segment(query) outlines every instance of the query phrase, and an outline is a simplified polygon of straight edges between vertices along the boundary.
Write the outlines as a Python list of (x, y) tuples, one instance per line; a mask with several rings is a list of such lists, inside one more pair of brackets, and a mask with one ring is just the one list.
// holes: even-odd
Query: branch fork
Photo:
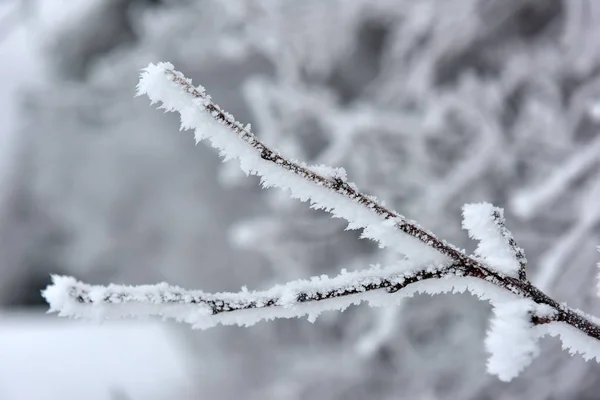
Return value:
[[(237, 158), (244, 172), (260, 176), (263, 187), (278, 187), (289, 190), (291, 197), (311, 202), (311, 207), (326, 210), (335, 217), (347, 219), (350, 229), (363, 229), (363, 236), (378, 242), (381, 247), (390, 247), (405, 255), (405, 259), (390, 267), (374, 266), (363, 271), (343, 272), (337, 277), (320, 277), (292, 282), (263, 291), (249, 291), (245, 289), (238, 293), (207, 293), (187, 290), (165, 284), (132, 287), (119, 285), (95, 286), (85, 284), (68, 277), (53, 276), (53, 283), (43, 293), (52, 310), (62, 316), (85, 318), (119, 318), (133, 316), (157, 315), (205, 328), (221, 324), (251, 325), (261, 320), (307, 316), (313, 321), (323, 310), (340, 310), (363, 301), (375, 306), (385, 306), (398, 303), (400, 299), (418, 292), (433, 294), (467, 290), (492, 303), (495, 311), (486, 345), (491, 354), (487, 369), (505, 381), (514, 378), (537, 354), (537, 340), (544, 335), (559, 336), (565, 346), (589, 359), (600, 359), (600, 327), (597, 319), (559, 303), (531, 284), (526, 275), (527, 258), (505, 225), (503, 210), (486, 203), (464, 206), (463, 226), (479, 244), (476, 254), (469, 255), (369, 196), (360, 192), (354, 184), (347, 181), (344, 170), (322, 166), (314, 167), (286, 158), (262, 142), (246, 127), (214, 103), (202, 87), (196, 87), (169, 63), (149, 64), (142, 74), (137, 95), (147, 95), (153, 103), (161, 101), (163, 110), (180, 112), (183, 129), (195, 129), (196, 141), (207, 140), (227, 159)], [(502, 356), (508, 347), (511, 357)]]

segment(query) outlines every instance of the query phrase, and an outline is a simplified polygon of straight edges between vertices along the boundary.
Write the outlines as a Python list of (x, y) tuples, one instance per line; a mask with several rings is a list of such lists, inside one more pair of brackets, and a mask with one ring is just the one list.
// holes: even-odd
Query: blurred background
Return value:
[(256, 179), (243, 177), (235, 163), (221, 163), (214, 150), (195, 145), (191, 132), (178, 132), (178, 119), (149, 107), (147, 98), (133, 98), (139, 70), (151, 62), (168, 61), (208, 90), (215, 100), (244, 123), (252, 123), (257, 135), (292, 158), (346, 167), (350, 180), (445, 239), (471, 251), (474, 247), (460, 227), (460, 207), (467, 202), (488, 201), (505, 208), (509, 227), (528, 255), (530, 280), (558, 300), (600, 315), (595, 282), (600, 232), (600, 1), (594, 0), (230, 0), (0, 0), (0, 400), (299, 399), (600, 399), (600, 366), (569, 356), (555, 339), (544, 339), (541, 356), (519, 377), (507, 385), (486, 374), (484, 344), (490, 306), (467, 295), (411, 298), (395, 309), (352, 308), (343, 313), (326, 313), (313, 325), (304, 320), (274, 321), (249, 328), (221, 327), (195, 332), (187, 326), (153, 321), (108, 322), (100, 326), (51, 317), (39, 292), (49, 283), (49, 273), (68, 274), (92, 283), (170, 283), (209, 291), (238, 290), (243, 284), (258, 290), (293, 279), (393, 263), (395, 256), (344, 230), (345, 224), (290, 200), (278, 191), (260, 191)]

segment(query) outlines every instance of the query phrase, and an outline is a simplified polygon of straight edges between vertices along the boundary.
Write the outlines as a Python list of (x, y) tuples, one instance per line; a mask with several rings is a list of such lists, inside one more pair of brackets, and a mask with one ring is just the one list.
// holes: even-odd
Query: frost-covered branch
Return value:
[(349, 305), (367, 301), (372, 305), (389, 305), (401, 298), (419, 292), (434, 294), (451, 291), (468, 291), (492, 302), (497, 309), (487, 345), (492, 354), (489, 371), (508, 381), (535, 356), (538, 337), (548, 334), (560, 336), (564, 346), (583, 354), (586, 359), (600, 359), (600, 327), (595, 319), (555, 301), (527, 281), (525, 256), (506, 227), (502, 210), (485, 203), (465, 207), (463, 225), (479, 243), (476, 255), (471, 256), (409, 220), (371, 196), (361, 193), (353, 183), (348, 182), (344, 170), (321, 166), (311, 166), (285, 157), (259, 140), (253, 133), (214, 103), (201, 87), (196, 87), (169, 63), (148, 66), (142, 73), (137, 95), (146, 94), (153, 103), (161, 101), (163, 110), (180, 112), (182, 129), (194, 128), (196, 140), (208, 139), (225, 159), (238, 159), (243, 172), (260, 176), (263, 187), (278, 187), (288, 190), (293, 198), (311, 202), (311, 207), (328, 211), (335, 217), (347, 220), (349, 229), (363, 229), (362, 236), (377, 241), (381, 247), (389, 247), (407, 258), (390, 268), (374, 268), (360, 272), (344, 273), (335, 278), (324, 277), (277, 286), (267, 291), (211, 294), (198, 291), (189, 291), (163, 284), (152, 286), (131, 287), (112, 285), (106, 287), (85, 285), (71, 278), (57, 277), (44, 293), (52, 311), (64, 316), (93, 318), (158, 315), (190, 323), (197, 327), (210, 327), (219, 323), (249, 325), (264, 319), (299, 317), (306, 314), (312, 320), (323, 310), (341, 310)]
[(479, 241), (479, 245), (477, 249), (477, 254), (482, 257), (495, 269), (504, 273), (518, 278), (524, 282), (526, 279), (526, 270), (527, 260), (523, 249), (519, 247), (512, 234), (506, 227), (503, 209), (494, 206), (488, 203), (482, 203), (480, 204), (468, 204), (463, 207), (463, 226), (469, 233), (472, 238)]
[[(328, 310), (342, 310), (351, 305), (367, 301), (372, 305), (382, 306), (397, 303), (401, 296), (389, 296), (401, 290), (403, 297), (419, 292), (442, 292), (456, 290), (452, 279), (464, 275), (464, 269), (458, 265), (442, 266), (416, 267), (406, 262), (402, 265), (384, 269), (378, 266), (356, 272), (343, 272), (335, 278), (315, 277), (310, 280), (300, 280), (277, 286), (265, 291), (249, 291), (245, 289), (237, 293), (207, 293), (200, 291), (192, 291), (166, 284), (135, 286), (112, 285), (106, 286), (95, 286), (82, 283), (70, 277), (53, 276), (53, 285), (46, 289), (43, 294), (50, 304), (51, 310), (58, 311), (60, 315), (81, 317), (90, 319), (107, 318), (120, 318), (139, 315), (156, 315), (192, 324), (195, 328), (208, 328), (218, 324), (229, 325), (234, 324), (248, 326), (263, 320), (308, 316), (312, 321), (322, 312)], [(411, 286), (411, 291), (402, 290)]]

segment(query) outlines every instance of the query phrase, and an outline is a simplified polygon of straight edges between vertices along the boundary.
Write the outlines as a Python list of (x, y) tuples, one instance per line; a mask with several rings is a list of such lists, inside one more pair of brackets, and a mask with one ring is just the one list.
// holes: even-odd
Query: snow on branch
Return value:
[[(191, 324), (196, 328), (205, 329), (219, 324), (250, 326), (260, 321), (278, 318), (291, 318), (307, 316), (313, 322), (321, 312), (331, 310), (343, 310), (349, 306), (366, 301), (373, 306), (381, 306), (395, 304), (402, 298), (418, 292), (439, 293), (458, 290), (454, 278), (463, 276), (465, 270), (457, 265), (417, 267), (406, 261), (402, 266), (383, 268), (376, 266), (357, 272), (343, 272), (335, 278), (315, 277), (309, 280), (299, 280), (276, 286), (266, 291), (249, 291), (245, 289), (237, 293), (207, 293), (200, 291), (191, 291), (163, 283), (157, 285), (127, 286), (121, 285), (95, 286), (82, 283), (70, 277), (52, 276), (53, 284), (42, 293), (50, 305), (50, 311), (57, 311), (59, 315), (90, 319), (112, 319), (144, 315), (155, 315)], [(480, 296), (485, 296), (485, 290), (479, 290)], [(401, 295), (390, 296), (398, 291)], [(481, 283), (474, 281), (471, 285)]]
[(66, 316), (92, 319), (134, 317), (156, 315), (189, 323), (198, 328), (235, 324), (247, 326), (262, 320), (308, 316), (311, 322), (324, 310), (341, 310), (364, 301), (373, 306), (394, 305), (400, 298), (419, 293), (433, 294), (468, 291), (482, 299), (490, 301), (496, 310), (486, 345), (491, 354), (487, 369), (507, 381), (518, 374), (537, 353), (537, 339), (544, 335), (558, 336), (571, 353), (581, 353), (585, 359), (600, 358), (600, 327), (596, 319), (550, 298), (525, 278), (526, 257), (506, 227), (502, 210), (487, 204), (465, 206), (463, 227), (480, 243), (476, 255), (471, 256), (385, 206), (374, 197), (361, 193), (353, 183), (348, 182), (344, 170), (321, 166), (311, 166), (286, 158), (259, 140), (251, 131), (214, 103), (202, 87), (196, 87), (169, 63), (149, 64), (141, 75), (137, 95), (146, 94), (153, 103), (162, 102), (161, 109), (180, 112), (182, 129), (194, 129), (197, 142), (206, 139), (218, 150), (225, 160), (237, 158), (244, 173), (260, 176), (262, 187), (278, 187), (288, 190), (292, 197), (311, 203), (311, 207), (328, 211), (335, 217), (346, 219), (349, 229), (363, 229), (362, 237), (371, 239), (404, 255), (406, 259), (388, 268), (376, 267), (353, 273), (344, 272), (335, 278), (321, 277), (292, 282), (263, 291), (249, 291), (245, 289), (238, 293), (204, 293), (162, 284), (133, 287), (116, 285), (91, 286), (67, 277), (53, 276), (53, 283), (42, 293), (50, 305), (50, 311)]
[[(309, 166), (301, 162), (285, 158), (256, 138), (248, 125), (244, 126), (213, 102), (202, 86), (196, 87), (169, 63), (148, 66), (142, 73), (138, 87), (138, 95), (146, 94), (153, 103), (162, 102), (160, 108), (181, 113), (181, 129), (194, 129), (196, 141), (209, 140), (212, 146), (219, 150), (225, 161), (238, 158), (242, 170), (246, 173), (260, 176), (262, 187), (277, 187), (289, 190), (291, 197), (304, 201), (310, 201), (312, 208), (326, 210), (334, 216), (349, 221), (348, 229), (363, 229), (363, 237), (377, 241), (381, 247), (390, 247), (405, 255), (410, 259), (440, 262), (448, 261), (447, 256), (428, 245), (435, 237), (398, 213), (386, 208), (374, 197), (360, 193), (355, 185), (347, 181), (345, 170), (322, 166)], [(419, 238), (414, 234), (405, 235), (407, 231), (420, 232)]]
[(528, 366), (539, 353), (538, 334), (533, 328), (533, 324), (530, 317), (532, 312), (536, 307), (535, 303), (527, 299), (519, 299), (513, 301), (497, 303), (494, 308), (494, 316), (491, 321), (491, 326), (484, 344), (491, 354), (487, 364), (488, 372), (497, 376), (504, 381), (509, 381), (518, 376), (523, 369)]
[(480, 203), (478, 204), (468, 204), (463, 207), (463, 228), (467, 230), (471, 238), (479, 241), (478, 247), (476, 251), (477, 255), (484, 258), (489, 264), (499, 271), (522, 280), (526, 280), (526, 268), (527, 260), (523, 249), (518, 246), (510, 231), (505, 226), (504, 210), (487, 203)]

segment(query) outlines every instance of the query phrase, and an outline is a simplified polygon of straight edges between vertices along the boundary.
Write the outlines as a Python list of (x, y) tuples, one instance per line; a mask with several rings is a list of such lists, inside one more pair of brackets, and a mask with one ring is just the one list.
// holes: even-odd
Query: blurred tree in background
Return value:
[[(592, 0), (432, 0), (334, 1), (234, 0), (223, 2), (196, 0), (96, 0), (44, 37), (45, 83), (30, 90), (23, 105), (18, 157), (0, 235), (5, 283), (0, 285), (0, 299), (4, 304), (32, 302), (50, 272), (68, 272), (94, 282), (150, 283), (164, 280), (190, 288), (233, 291), (243, 284), (258, 288), (297, 278), (363, 268), (374, 262), (390, 263), (401, 255), (378, 251), (324, 213), (315, 213), (274, 190), (260, 193), (254, 180), (241, 176), (236, 165), (220, 164), (216, 155), (203, 146), (193, 147), (191, 134), (170, 135), (179, 122), (156, 113), (142, 100), (132, 98), (140, 67), (166, 59), (199, 83), (242, 122), (252, 122), (257, 135), (292, 158), (346, 167), (350, 180), (453, 243), (469, 247), (466, 234), (460, 231), (460, 208), (465, 202), (489, 201), (506, 208), (509, 225), (528, 254), (530, 279), (551, 295), (590, 312), (600, 312), (594, 292), (599, 234), (600, 162), (600, 47), (594, 41), (600, 31), (600, 4)], [(544, 351), (527, 371), (508, 386), (485, 374), (483, 340), (489, 308), (466, 295), (447, 297), (416, 297), (397, 309), (353, 308), (342, 314), (326, 314), (314, 326), (304, 321), (278, 321), (245, 329), (224, 326), (207, 332), (181, 331), (198, 360), (198, 393), (222, 398), (277, 399), (333, 398), (356, 399), (528, 399), (597, 398), (599, 367), (559, 351)], [(33, 286), (26, 297), (16, 294), (25, 284)]]

